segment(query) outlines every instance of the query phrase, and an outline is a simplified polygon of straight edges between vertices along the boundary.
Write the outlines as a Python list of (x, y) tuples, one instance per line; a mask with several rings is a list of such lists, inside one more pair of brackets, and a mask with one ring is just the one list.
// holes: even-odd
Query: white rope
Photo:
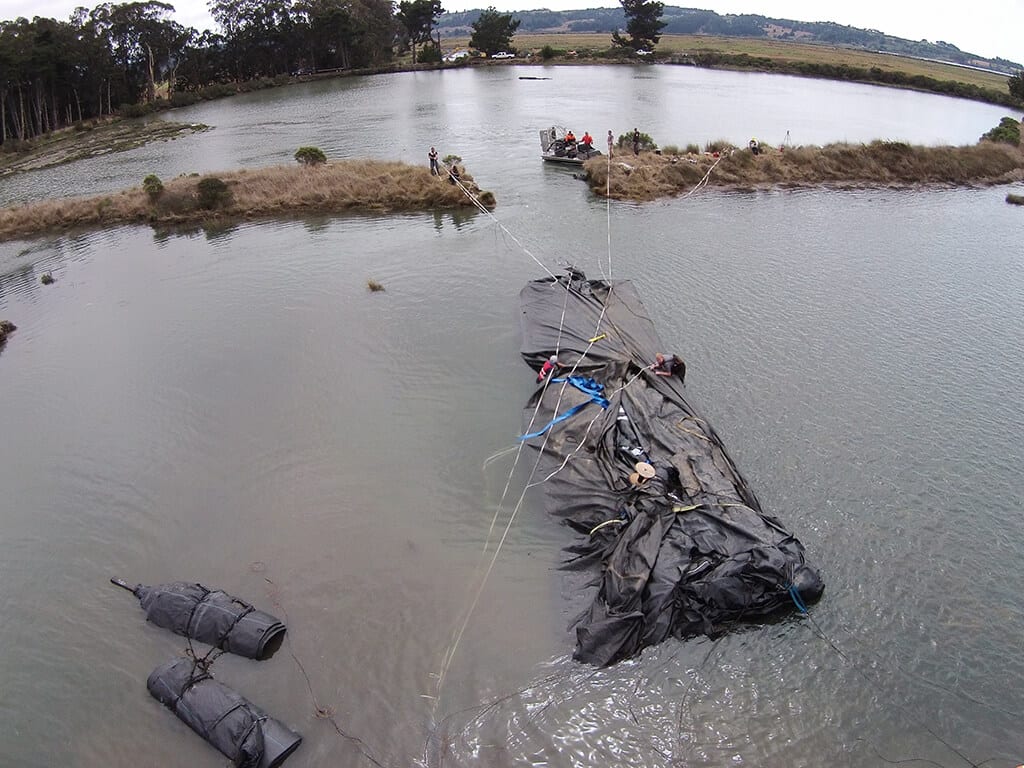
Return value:
[[(581, 448), (600, 414), (600, 411), (588, 425), (584, 439), (559, 467), (539, 482), (528, 481), (524, 486), (508, 518), (482, 577), (479, 581), (472, 600), (443, 658), (437, 677), (434, 707), (436, 711), (447, 674), (471, 618), (529, 490), (546, 482), (567, 466), (569, 458)], [(491, 218), (500, 229), (553, 279), (552, 287), (562, 286), (565, 293), (556, 339), (555, 352), (556, 358), (560, 350), (569, 295), (572, 289), (570, 277), (564, 284), (541, 262), (530, 252), (528, 248), (493, 215), (459, 179), (449, 172), (449, 176), (471, 200), (476, 207)], [(515, 457), (481, 551), (481, 562), (489, 546), (506, 500), (526, 441), (520, 441), (515, 450)], [(554, 408), (557, 415), (568, 384), (568, 377), (573, 375), (596, 342), (608, 308), (603, 304), (590, 342), (564, 378)], [(605, 281), (610, 282), (612, 259), (610, 229), (610, 195), (606, 195), (608, 269), (607, 274), (599, 258), (598, 264)], [(545, 435), (529, 477), (533, 478), (537, 472), (551, 434), (550, 429)], [(543, 393), (538, 399), (525, 434), (532, 432), (543, 398)], [(485, 460), (484, 467), (497, 456), (511, 452), (511, 447)], [(638, 378), (639, 373), (618, 389), (616, 394)], [(545, 390), (554, 374), (544, 384)]]
[(487, 207), (483, 205), (475, 195), (464, 185), (459, 177), (453, 174), (442, 161), (441, 166), (449, 173), (449, 179), (453, 181), (466, 195), (481, 212), (490, 217), (495, 224), (511, 239), (539, 266), (553, 279), (557, 280), (556, 275), (531, 252)]

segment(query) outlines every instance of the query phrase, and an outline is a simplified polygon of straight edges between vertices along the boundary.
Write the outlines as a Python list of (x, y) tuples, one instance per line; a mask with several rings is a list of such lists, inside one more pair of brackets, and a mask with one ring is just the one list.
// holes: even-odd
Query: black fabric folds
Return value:
[(268, 658), (280, 647), (286, 628), (280, 620), (220, 590), (211, 590), (198, 583), (177, 582), (150, 587), (140, 585), (130, 589), (138, 598), (150, 622), (179, 634), (238, 655), (260, 660)]
[(276, 768), (301, 744), (301, 736), (267, 714), (233, 690), (213, 678), (202, 666), (187, 658), (179, 658), (157, 667), (148, 677), (147, 686), (152, 696), (169, 708), (186, 724), (240, 768)]
[[(661, 342), (631, 282), (591, 280), (571, 269), (566, 276), (532, 281), (521, 291), (522, 356), (537, 371), (557, 352), (559, 365), (538, 387), (524, 409), (525, 433), (542, 435), (529, 438), (529, 444), (543, 451), (538, 471), (543, 477), (556, 473), (544, 483), (544, 508), (580, 533), (564, 567), (582, 572), (581, 595), (590, 604), (576, 622), (576, 659), (602, 666), (617, 662), (667, 638), (720, 633), (736, 622), (758, 620), (817, 601), (825, 589), (818, 571), (805, 562), (803, 545), (774, 517), (765, 513), (712, 427), (695, 413), (684, 397), (681, 375), (658, 376), (652, 368), (657, 353), (672, 354)], [(577, 375), (602, 384), (607, 407), (586, 388), (568, 380)], [(638, 461), (654, 468), (651, 478), (637, 477)], [(578, 405), (580, 409), (562, 421), (554, 421)]]

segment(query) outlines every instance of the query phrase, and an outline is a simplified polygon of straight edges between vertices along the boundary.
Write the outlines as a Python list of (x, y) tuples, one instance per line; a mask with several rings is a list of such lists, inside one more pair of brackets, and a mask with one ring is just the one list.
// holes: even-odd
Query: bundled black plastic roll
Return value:
[(110, 579), (113, 583), (130, 591), (138, 597), (149, 621), (179, 634), (245, 657), (261, 660), (268, 658), (281, 646), (286, 630), (285, 625), (274, 616), (256, 609), (251, 605), (220, 590), (211, 590), (198, 583), (179, 582), (149, 587), (142, 585), (132, 586), (118, 579)]
[(301, 743), (302, 737), (214, 678), (202, 666), (187, 658), (179, 658), (157, 667), (148, 678), (147, 686), (152, 696), (169, 708), (184, 722), (205, 740), (226, 756), (239, 768), (277, 768)]

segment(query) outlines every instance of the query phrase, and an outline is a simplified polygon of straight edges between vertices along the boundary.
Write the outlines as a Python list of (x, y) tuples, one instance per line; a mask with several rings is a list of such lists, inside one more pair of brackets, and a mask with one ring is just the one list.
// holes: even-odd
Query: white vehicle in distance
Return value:
[(507, 51), (503, 51), (494, 54), (490, 57), (493, 59), (508, 59), (515, 58), (515, 54)]
[(467, 51), (458, 51), (447, 55), (443, 57), (443, 62), (454, 62), (469, 57), (470, 53)]

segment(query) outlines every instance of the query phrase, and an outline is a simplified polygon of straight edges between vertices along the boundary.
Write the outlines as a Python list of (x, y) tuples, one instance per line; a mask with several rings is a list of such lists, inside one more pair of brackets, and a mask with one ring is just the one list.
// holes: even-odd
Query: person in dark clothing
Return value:
[(440, 172), (438, 162), (438, 154), (435, 148), (431, 147), (428, 156), (430, 163), (431, 174), (437, 176)]
[(675, 375), (679, 377), (681, 381), (685, 381), (686, 366), (683, 360), (676, 355), (667, 356), (657, 352), (652, 370), (656, 375), (668, 377)]
[(632, 140), (634, 155), (639, 155), (640, 145), (641, 141), (640, 134), (637, 128), (634, 129)]
[(457, 166), (453, 163), (449, 171), (449, 182), (453, 185), (457, 183), (460, 178), (460, 174)]

